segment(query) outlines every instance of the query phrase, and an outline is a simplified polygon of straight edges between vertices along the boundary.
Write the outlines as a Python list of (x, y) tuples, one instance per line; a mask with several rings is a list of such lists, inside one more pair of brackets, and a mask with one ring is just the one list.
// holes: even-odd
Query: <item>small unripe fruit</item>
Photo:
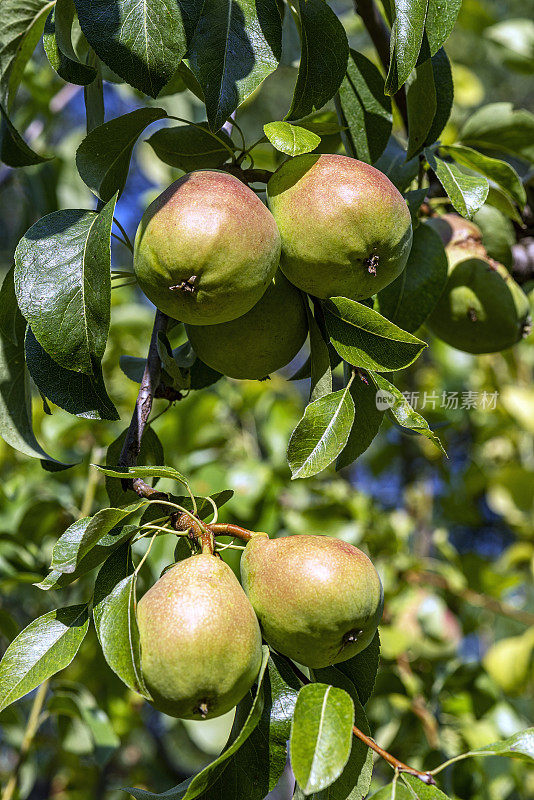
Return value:
[(282, 240), (281, 268), (291, 282), (311, 295), (321, 298), (342, 296), (355, 300), (368, 298), (392, 282), (404, 269), (411, 248), (412, 232), (410, 213), (403, 197), (385, 175), (375, 168), (357, 160), (341, 155), (309, 155), (298, 156), (284, 163), (271, 178), (267, 186), (268, 203), (279, 228)]
[(280, 236), (271, 213), (248, 187), (236, 178), (224, 172), (205, 170), (188, 174), (169, 186), (148, 208), (142, 218), (135, 238), (134, 267), (140, 288), (159, 309), (179, 321), (197, 325), (222, 323), (243, 315), (261, 298), (278, 267), (280, 252)]
[(142, 673), (156, 708), (171, 716), (197, 720), (216, 717), (227, 712), (241, 701), (256, 679), (261, 663), (261, 635), (257, 620), (251, 605), (229, 566), (219, 558), (202, 553), (182, 561), (166, 572), (138, 602), (137, 618), (140, 637)]
[(300, 293), (279, 270), (265, 293), (255, 306), (243, 316), (229, 322), (210, 326), (185, 326), (191, 344), (199, 358), (211, 367), (229, 377), (241, 379), (261, 379), (289, 363), (296, 355), (302, 346), (307, 335), (307, 320), (305, 306)]
[(241, 574), (243, 586), (258, 617), (266, 641), (281, 653), (308, 667), (319, 668), (347, 660), (368, 646), (373, 638), (383, 611), (383, 590), (377, 571), (367, 556), (351, 544), (330, 537), (310, 535), (296, 535), (272, 540), (262, 537), (255, 537), (247, 544), (241, 560)]

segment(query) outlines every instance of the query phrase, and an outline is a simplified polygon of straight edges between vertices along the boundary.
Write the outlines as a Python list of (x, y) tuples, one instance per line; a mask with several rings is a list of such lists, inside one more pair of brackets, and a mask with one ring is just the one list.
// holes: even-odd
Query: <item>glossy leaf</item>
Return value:
[(166, 110), (159, 108), (139, 108), (131, 112), (111, 120), (93, 129), (80, 144), (76, 153), (76, 165), (81, 178), (92, 191), (103, 201), (107, 201), (117, 192), (122, 193), (128, 174), (133, 148), (139, 136), (148, 125), (167, 116)]
[(147, 141), (161, 161), (187, 172), (202, 168), (214, 168), (219, 167), (229, 159), (234, 148), (233, 142), (225, 132), (221, 131), (216, 135), (210, 132), (206, 122), (198, 125), (183, 125), (157, 130)]
[(341, 297), (329, 299), (324, 305), (326, 323), (333, 346), (342, 358), (353, 366), (386, 372), (400, 369), (407, 366), (415, 361), (427, 344), (400, 328), (366, 305)]
[(137, 624), (135, 609), (136, 574), (132, 569), (129, 543), (125, 543), (110, 556), (99, 571), (95, 585), (93, 604), (93, 615), (95, 626), (105, 659), (110, 667), (128, 687), (149, 698), (141, 670), (139, 634)]
[(291, 764), (295, 777), (305, 795), (320, 791), (330, 785), (339, 777), (349, 758), (352, 742), (352, 727), (354, 723), (354, 702), (347, 692), (339, 688), (320, 683), (313, 683), (303, 686), (299, 693), (295, 707), (290, 740), (290, 750)]
[(450, 62), (444, 49), (440, 49), (431, 59), (434, 81), (436, 96), (436, 109), (433, 121), (425, 141), (425, 146), (431, 145), (438, 139), (450, 116), (454, 97), (454, 89)]
[(277, 150), (286, 154), (292, 157), (313, 151), (321, 142), (321, 137), (315, 133), (302, 127), (297, 126), (285, 121), (268, 122), (263, 128), (266, 137)]
[(94, 364), (94, 375), (89, 376), (82, 373), (68, 370), (58, 365), (36, 340), (29, 325), (26, 330), (25, 347), (26, 363), (29, 373), (42, 395), (55, 404), (72, 414), (85, 418), (114, 420), (118, 419), (119, 415), (107, 393), (99, 364)]
[(0, 663), (0, 711), (34, 689), (44, 681), (70, 664), (81, 644), (88, 628), (88, 615), (87, 606), (82, 604), (54, 610), (36, 619), (25, 628), (8, 647)]
[(459, 141), (465, 145), (510, 153), (521, 157), (530, 162), (534, 161), (534, 114), (525, 109), (515, 110), (511, 102), (499, 102), (484, 106), (477, 110), (464, 124), (459, 135)]
[(230, 115), (277, 67), (281, 56), (281, 21), (276, 0), (206, 0), (202, 5), (202, 12), (188, 51), (188, 64), (203, 90), (208, 120), (211, 130), (218, 131)]
[(252, 700), (245, 698), (246, 715), (243, 720), (240, 713), (236, 712), (238, 724), (233, 727), (228, 741), (222, 753), (206, 767), (190, 779), (162, 794), (158, 794), (140, 789), (132, 788), (126, 789), (133, 797), (140, 800), (192, 800), (208, 790), (219, 778), (229, 764), (230, 759), (245, 743), (259, 723), (264, 709), (264, 700), (263, 681), (269, 657), (269, 648), (264, 645), (262, 663), (257, 681), (258, 687)]
[(377, 298), (378, 309), (381, 314), (405, 330), (412, 332), (417, 330), (424, 322), (436, 305), (447, 281), (448, 265), (446, 253), (440, 237), (430, 226), (422, 224), (414, 230), (412, 249), (405, 269), (398, 278), (378, 293)]
[(292, 479), (311, 477), (324, 469), (335, 460), (346, 445), (354, 418), (354, 404), (348, 387), (319, 398), (308, 405), (303, 416), (292, 433), (290, 438), (287, 452), (289, 465), (292, 473)]
[(433, 154), (430, 150), (425, 150), (425, 155), (430, 166), (434, 171), (447, 194), (452, 204), (458, 213), (469, 219), (476, 213), (486, 200), (490, 188), (487, 179), (478, 175), (474, 176), (463, 172), (454, 164), (446, 162)]
[(522, 208), (526, 201), (526, 193), (520, 178), (514, 168), (505, 161), (487, 156), (471, 148), (460, 145), (441, 146), (441, 150), (451, 156), (458, 163), (485, 176), (496, 184)]
[(72, 0), (58, 0), (47, 18), (43, 34), (43, 45), (50, 64), (60, 77), (73, 84), (84, 85), (90, 84), (96, 77), (97, 73), (95, 68), (88, 64), (81, 63), (77, 57), (72, 46), (71, 33), (74, 11)]
[(107, 535), (127, 517), (136, 512), (147, 505), (147, 501), (140, 500), (136, 503), (122, 508), (104, 508), (97, 512), (94, 516), (86, 517), (76, 521), (63, 533), (54, 546), (50, 568), (53, 570), (65, 573), (73, 573), (81, 561), (94, 546), (98, 544), (103, 537)]
[(405, 82), (416, 65), (421, 48), (425, 26), (428, 0), (393, 0), (392, 4), (395, 14), (390, 43), (390, 63), (385, 85), (385, 90), (388, 95), (394, 95)]
[(362, 372), (355, 375), (350, 387), (350, 392), (355, 410), (354, 419), (346, 445), (339, 455), (336, 461), (336, 470), (349, 466), (367, 449), (379, 431), (383, 418), (383, 411), (378, 409), (376, 405), (376, 388), (371, 380)]
[(392, 128), (392, 115), (391, 100), (384, 93), (384, 80), (379, 70), (370, 60), (360, 53), (351, 49), (348, 61), (347, 72), (339, 89), (336, 99), (336, 106), (341, 125), (347, 128), (340, 132), (347, 154), (372, 165), (383, 153), (388, 143)]
[(425, 31), (427, 36), (431, 54), (433, 56), (445, 42), (448, 38), (454, 27), (461, 7), (462, 0), (428, 0), (428, 5), (426, 15)]
[(473, 756), (489, 756), (493, 755), (509, 757), (527, 761), (534, 761), (534, 727), (530, 727), (514, 734), (510, 737), (502, 741), (483, 746), (477, 749), (472, 750), (466, 755)]
[(412, 800), (449, 800), (448, 796), (445, 794), (436, 786), (426, 784), (417, 777), (405, 773), (401, 773), (401, 779), (410, 789)]
[(111, 283), (110, 278), (110, 237), (115, 201), (114, 197), (98, 214), (89, 211), (69, 210), (54, 212), (42, 218), (29, 229), (18, 244), (15, 255), (15, 288), (20, 309), (32, 329), (35, 338), (57, 363), (64, 368), (90, 375), (94, 373), (93, 362), (101, 359), (105, 349), (109, 327)]
[(422, 435), (429, 439), (446, 455), (446, 453), (440, 440), (429, 427), (427, 421), (417, 412), (412, 407), (399, 389), (392, 384), (384, 377), (375, 373), (370, 373), (379, 391), (377, 394), (377, 402), (381, 401), (381, 405), (385, 410), (389, 410), (395, 421), (402, 427), (406, 428)]
[(47, 16), (53, 6), (53, 0), (2, 0), (0, 7), (0, 102), (8, 104), (13, 97), (20, 83), (24, 69), (40, 39)]
[(365, 705), (371, 697), (373, 692), (380, 659), (380, 638), (377, 630), (371, 643), (362, 651), (355, 656), (347, 660), (337, 664), (336, 668), (349, 678), (355, 686), (361, 704)]
[(135, 0), (75, 0), (80, 25), (88, 42), (104, 63), (131, 85), (153, 98), (173, 76), (186, 51), (186, 36), (180, 5), (174, 0), (154, 0), (139, 2)]
[(419, 153), (423, 147), (433, 124), (437, 108), (436, 87), (434, 81), (434, 72), (431, 58), (416, 66), (413, 76), (409, 78), (406, 85), (406, 97), (408, 118), (409, 136), (407, 159), (411, 158)]
[(291, 106), (285, 119), (294, 120), (304, 117), (321, 108), (334, 96), (344, 79), (347, 68), (349, 49), (346, 33), (341, 23), (332, 9), (322, 0), (298, 0), (301, 34), (301, 56), (298, 74)]
[(0, 104), (0, 161), (9, 166), (17, 168), (40, 164), (51, 158), (47, 156), (42, 156), (32, 150), (13, 125), (3, 105)]

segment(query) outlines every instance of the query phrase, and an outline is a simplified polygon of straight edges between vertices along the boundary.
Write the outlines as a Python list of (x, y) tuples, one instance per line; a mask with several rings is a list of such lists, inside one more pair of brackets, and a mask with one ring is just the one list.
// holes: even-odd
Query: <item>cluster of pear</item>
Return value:
[(455, 214), (446, 214), (428, 220), (427, 224), (433, 227), (441, 237), (445, 247), (449, 265), (449, 271), (447, 283), (435, 309), (427, 321), (428, 327), (441, 339), (457, 349), (474, 354), (497, 352), (513, 346), (530, 332), (530, 310), (528, 298), (504, 266), (488, 256), (482, 240), (482, 233), (476, 225)]
[(166, 314), (185, 323), (188, 337), (197, 355), (212, 368), (232, 378), (262, 378), (290, 362), (304, 344), (308, 328), (304, 292), (319, 298), (343, 296), (356, 300), (367, 299), (395, 279), (404, 269), (412, 243), (411, 217), (403, 197), (384, 174), (369, 165), (341, 155), (302, 155), (283, 163), (267, 185), (267, 208), (247, 185), (227, 172), (206, 170), (189, 173), (168, 187), (147, 209), (138, 228), (135, 242), (134, 267), (139, 285), (151, 301)]
[(375, 633), (383, 611), (383, 590), (377, 571), (367, 556), (357, 548), (340, 540), (318, 535), (298, 535), (270, 540), (265, 534), (254, 534), (245, 548), (241, 563), (242, 587), (230, 567), (218, 556), (208, 553), (195, 555), (174, 565), (141, 598), (137, 607), (137, 618), (140, 637), (142, 674), (155, 707), (172, 716), (188, 719), (212, 718), (227, 712), (243, 699), (257, 678), (262, 658), (262, 636), (272, 648), (305, 666), (319, 668), (349, 659), (369, 645)]

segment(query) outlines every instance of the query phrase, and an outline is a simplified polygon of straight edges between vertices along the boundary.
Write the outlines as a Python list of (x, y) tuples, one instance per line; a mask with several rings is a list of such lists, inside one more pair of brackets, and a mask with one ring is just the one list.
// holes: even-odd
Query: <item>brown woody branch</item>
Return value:
[[(355, 11), (360, 16), (377, 52), (386, 73), (389, 67), (390, 53), (390, 33), (378, 8), (373, 0), (354, 0)], [(404, 123), (406, 130), (408, 130), (408, 119), (406, 97), (404, 86), (393, 96)]]

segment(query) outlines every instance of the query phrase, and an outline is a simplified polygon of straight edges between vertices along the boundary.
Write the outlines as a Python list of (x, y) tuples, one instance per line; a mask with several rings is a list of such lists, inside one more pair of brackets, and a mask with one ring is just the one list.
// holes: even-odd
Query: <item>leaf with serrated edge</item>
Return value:
[(514, 168), (507, 162), (484, 155), (473, 149), (462, 145), (446, 145), (439, 149), (452, 156), (455, 161), (475, 171), (480, 173), (494, 182), (522, 208), (526, 201), (526, 193), (520, 178)]
[(0, 663), (0, 711), (35, 688), (48, 678), (68, 666), (76, 654), (88, 629), (88, 613), (86, 605), (76, 605), (52, 611), (31, 622), (8, 647)]
[(292, 479), (311, 477), (324, 469), (333, 462), (346, 445), (354, 418), (354, 404), (348, 387), (329, 394), (324, 395), (307, 406), (304, 414), (291, 435), (288, 447), (288, 460), (292, 473)]

